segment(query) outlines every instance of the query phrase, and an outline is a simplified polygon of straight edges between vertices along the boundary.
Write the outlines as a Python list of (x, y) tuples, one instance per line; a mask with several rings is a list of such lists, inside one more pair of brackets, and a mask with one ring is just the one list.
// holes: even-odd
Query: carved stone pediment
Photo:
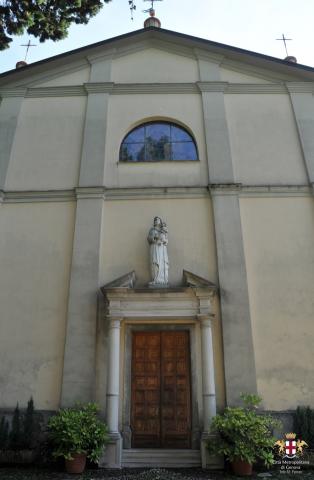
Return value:
[(200, 287), (205, 287), (213, 291), (213, 293), (217, 292), (218, 288), (215, 284), (197, 275), (192, 273), (185, 270), (183, 270), (183, 284), (186, 286), (199, 288)]
[(101, 290), (106, 300), (107, 306), (107, 315), (114, 317), (125, 318), (145, 318), (149, 317), (160, 318), (165, 318), (176, 317), (181, 319), (195, 317), (199, 315), (213, 315), (213, 306), (211, 300), (218, 290), (217, 286), (211, 282), (196, 275), (190, 272), (183, 271), (183, 281), (181, 285), (176, 287), (170, 286), (166, 288), (149, 288), (151, 287), (139, 288), (135, 287), (136, 276), (134, 271), (133, 271), (103, 286)]
[(133, 270), (109, 283), (100, 288), (102, 289), (101, 290), (104, 294), (107, 289), (116, 288), (134, 288), (136, 280), (136, 275), (134, 270)]

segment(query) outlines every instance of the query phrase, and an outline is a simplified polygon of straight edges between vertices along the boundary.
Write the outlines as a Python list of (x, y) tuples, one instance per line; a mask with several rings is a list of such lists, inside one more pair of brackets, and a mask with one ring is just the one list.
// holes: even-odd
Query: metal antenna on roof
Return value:
[(287, 46), (286, 42), (291, 40), (293, 39), (287, 38), (286, 38), (284, 34), (282, 34), (282, 38), (279, 38), (275, 40), (283, 41), (285, 48), (287, 57), (289, 56), (287, 48)]
[(128, 0), (130, 10), (131, 14), (131, 20), (133, 20), (133, 13), (136, 9), (136, 4), (135, 6), (134, 0)]
[(34, 47), (38, 45), (34, 44), (31, 44), (31, 40), (29, 40), (27, 44), (21, 44), (21, 46), (26, 47), (27, 47), (26, 50), (24, 61), (26, 61), (26, 60), (29, 50), (30, 47)]

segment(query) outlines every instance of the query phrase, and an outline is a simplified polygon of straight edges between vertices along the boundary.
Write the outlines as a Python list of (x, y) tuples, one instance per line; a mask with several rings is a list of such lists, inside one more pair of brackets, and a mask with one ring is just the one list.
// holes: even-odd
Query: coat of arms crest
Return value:
[(276, 447), (278, 455), (282, 457), (291, 459), (297, 457), (302, 456), (304, 448), (308, 447), (307, 443), (300, 439), (296, 439), (297, 436), (294, 432), (285, 434), (285, 439), (280, 440), (276, 441), (274, 447)]

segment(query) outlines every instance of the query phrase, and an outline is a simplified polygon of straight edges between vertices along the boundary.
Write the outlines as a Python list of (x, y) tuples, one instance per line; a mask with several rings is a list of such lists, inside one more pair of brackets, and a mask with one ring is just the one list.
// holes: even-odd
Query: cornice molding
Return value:
[(273, 82), (292, 81), (296, 79), (296, 75), (289, 75), (282, 73), (278, 73), (272, 70), (271, 73), (267, 70), (260, 67), (246, 64), (240, 61), (232, 60), (229, 58), (225, 57), (221, 65), (222, 68), (226, 68), (227, 70), (231, 70), (238, 73), (256, 77), (262, 80), (273, 83)]
[(119, 58), (133, 53), (136, 53), (148, 48), (157, 49), (180, 56), (196, 60), (196, 58), (193, 49), (185, 46), (180, 45), (175, 45), (171, 42), (155, 38), (150, 38), (148, 39), (144, 39), (126, 46), (122, 46), (117, 48), (115, 54), (115, 58)]
[(151, 188), (118, 188), (106, 189), (104, 195), (106, 200), (131, 200), (135, 198), (140, 199), (176, 198), (208, 198), (209, 194), (206, 187), (155, 187)]
[(70, 63), (64, 64), (54, 68), (53, 71), (49, 69), (46, 69), (39, 73), (35, 73), (27, 75), (27, 80), (24, 78), (17, 80), (12, 83), (12, 87), (16, 88), (19, 87), (29, 88), (34, 87), (43, 83), (49, 81), (59, 78), (61, 76), (66, 75), (77, 72), (85, 68), (89, 68), (89, 64), (86, 58), (82, 58), (84, 59), (77, 60)]
[(289, 184), (285, 185), (244, 185), (240, 183), (235, 184), (210, 184), (208, 188), (210, 192), (211, 196), (237, 195), (243, 197), (278, 197), (313, 196), (314, 190), (311, 185), (293, 185)]
[(0, 88), (0, 95), (2, 98), (9, 97), (25, 97), (27, 90), (28, 89), (21, 87), (11, 88), (7, 88), (3, 87), (5, 88)]
[(114, 83), (112, 82), (96, 82), (94, 83), (84, 83), (84, 87), (85, 91), (89, 94), (98, 93), (110, 93), (112, 92), (114, 87)]
[(286, 94), (287, 92), (286, 88), (284, 84), (248, 84), (244, 83), (240, 84), (236, 83), (228, 83), (225, 92), (227, 94)]
[(241, 197), (310, 197), (314, 195), (314, 185), (243, 185), (238, 183), (236, 184), (211, 184), (207, 187), (170, 187), (138, 188), (108, 188), (99, 186), (93, 187), (82, 187), (74, 189), (64, 190), (20, 191), (4, 191), (0, 190), (0, 204), (13, 203), (63, 202), (72, 202), (77, 200), (92, 199), (98, 198), (107, 201), (122, 200), (145, 199), (165, 199), (206, 198), (224, 195), (237, 195)]
[(206, 61), (220, 65), (224, 59), (224, 55), (212, 53), (209, 53), (201, 49), (197, 48), (193, 48), (193, 51), (197, 60), (201, 60)]
[(2, 192), (2, 203), (27, 203), (50, 202), (72, 202), (76, 200), (76, 198), (74, 190), (52, 190), (46, 191), (12, 191)]
[(287, 90), (291, 93), (309, 93), (314, 94), (314, 82), (286, 82), (286, 86)]
[(75, 189), (75, 193), (76, 197), (78, 200), (83, 199), (87, 199), (104, 198), (105, 188), (106, 187), (98, 186), (96, 187), (79, 187)]
[(112, 94), (116, 95), (127, 94), (181, 94), (198, 93), (198, 89), (196, 83), (145, 83), (141, 84), (115, 84), (113, 89)]
[(197, 85), (200, 92), (225, 92), (228, 86), (228, 82), (197, 82)]
[(85, 96), (86, 94), (84, 87), (79, 85), (80, 86), (67, 86), (45, 87), (39, 87), (29, 88), (26, 93), (25, 97), (28, 98), (56, 97), (73, 96)]
[(296, 82), (265, 84), (259, 83), (255, 84), (239, 83), (217, 82), (177, 83), (153, 83), (119, 84), (111, 82), (100, 82), (98, 83), (86, 83), (82, 85), (47, 87), (15, 88), (0, 88), (0, 96), (4, 98), (7, 97), (19, 97), (32, 98), (84, 96), (95, 93), (106, 93), (115, 95), (150, 94), (197, 94), (205, 92), (219, 92), (227, 94), (275, 94), (300, 93), (314, 93), (314, 83), (310, 82)]
[(112, 49), (105, 52), (99, 53), (100, 52), (96, 53), (87, 55), (86, 59), (90, 65), (91, 65), (100, 61), (108, 60), (112, 60), (114, 57), (116, 53), (116, 48), (112, 48)]

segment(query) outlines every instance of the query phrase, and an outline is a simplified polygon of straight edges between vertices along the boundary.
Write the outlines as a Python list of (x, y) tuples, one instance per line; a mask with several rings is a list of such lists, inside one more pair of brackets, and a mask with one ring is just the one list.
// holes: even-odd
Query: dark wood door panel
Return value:
[(190, 448), (191, 438), (190, 389), (189, 333), (185, 331), (175, 331), (173, 332), (161, 332), (161, 350), (162, 354), (161, 365), (161, 423), (162, 445), (165, 448)]
[(137, 332), (133, 333), (132, 354), (132, 400), (131, 413), (132, 447), (137, 448), (190, 448), (191, 429), (190, 392), (189, 333), (185, 331), (165, 332)]
[(160, 333), (138, 332), (133, 335), (132, 362), (132, 406), (131, 413), (132, 445), (135, 449), (144, 447), (149, 448), (160, 447), (160, 342)]

